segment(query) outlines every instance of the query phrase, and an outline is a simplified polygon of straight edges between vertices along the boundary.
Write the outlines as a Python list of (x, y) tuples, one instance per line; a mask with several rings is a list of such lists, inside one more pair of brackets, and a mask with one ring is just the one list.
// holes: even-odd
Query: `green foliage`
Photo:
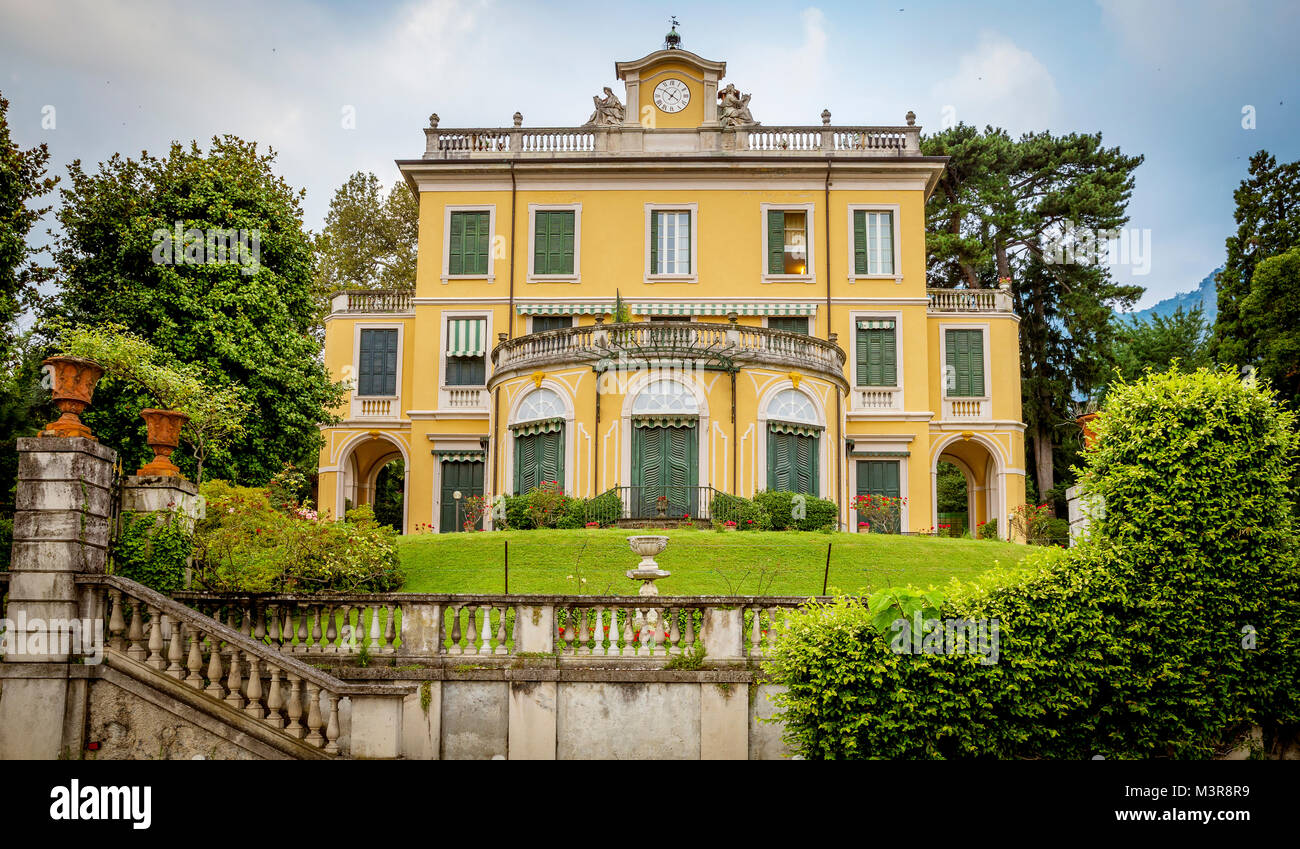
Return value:
[(164, 513), (122, 514), (119, 534), (113, 543), (112, 560), (114, 573), (147, 586), (166, 595), (183, 587), (186, 568), (193, 551), (193, 536), (192, 521), (178, 509)]
[(938, 465), (937, 485), (938, 501), (937, 511), (941, 513), (952, 512), (967, 512), (968, 504), (965, 476), (956, 465), (947, 461), (940, 461)]
[(901, 532), (901, 511), (906, 502), (905, 498), (870, 494), (861, 494), (853, 497), (852, 506), (857, 516), (859, 531), (874, 533), (895, 534)]
[(979, 522), (977, 525), (977, 538), (983, 540), (994, 540), (998, 539), (997, 519), (995, 518), (985, 522)]
[(734, 522), (737, 530), (746, 531), (761, 530), (765, 524), (763, 511), (755, 501), (726, 493), (719, 492), (714, 494), (710, 509), (710, 514), (715, 525), (721, 525), (729, 521)]
[(602, 527), (609, 527), (615, 525), (623, 512), (622, 498), (618, 489), (611, 489), (586, 501), (584, 505), (584, 525), (591, 522), (596, 522)]
[(1300, 409), (1300, 243), (1294, 248), (1259, 262), (1252, 275), (1250, 292), (1240, 303), (1241, 324), (1255, 341), (1254, 348), (1260, 377), (1270, 382), (1283, 398), (1289, 401), (1293, 409)]
[(704, 642), (700, 639), (691, 650), (671, 657), (665, 664), (663, 668), (667, 670), (678, 670), (691, 671), (703, 669), (706, 650)]
[(760, 509), (767, 529), (776, 530), (795, 530), (812, 531), (836, 527), (838, 510), (833, 501), (804, 495), (804, 516), (798, 519), (794, 518), (795, 493), (769, 490), (755, 493), (754, 501)]
[[(162, 158), (145, 153), (136, 160), (115, 155), (90, 173), (78, 161), (69, 166), (69, 186), (63, 190), (55, 255), (61, 270), (62, 289), (48, 312), (72, 323), (93, 326), (118, 323), (179, 362), (190, 365), (212, 386), (243, 386), (251, 409), (241, 434), (206, 458), (209, 474), (243, 483), (263, 484), (286, 462), (314, 469), (322, 442), (318, 425), (336, 420), (330, 411), (342, 402), (342, 388), (332, 381), (322, 362), (310, 240), (302, 225), (301, 194), (275, 174), (273, 156), (231, 135), (213, 139), (207, 150), (175, 143)], [(138, 411), (149, 404), (144, 393), (120, 383), (97, 390), (94, 405), (83, 418), (103, 442), (118, 449), (128, 469), (151, 457)], [(248, 261), (202, 261), (180, 244), (168, 256), (161, 233), (175, 233), (179, 221), (182, 232), (245, 231), (248, 235)], [(191, 456), (175, 456), (183, 471), (193, 477), (198, 462)], [(254, 232), (259, 236), (255, 258), (251, 247)]]
[(1055, 518), (1047, 504), (1043, 503), (1038, 505), (1024, 504), (1017, 507), (1010, 517), (1009, 521), (1013, 534), (1018, 538), (1022, 538), (1030, 545), (1051, 545), (1064, 546), (1068, 545), (1069, 525), (1067, 520)]
[(1173, 371), (1114, 387), (1098, 427), (1098, 445), (1086, 455), (1082, 486), (1105, 499), (1105, 511), (1089, 542), (1067, 551), (1040, 551), (1015, 570), (956, 588), (940, 608), (943, 618), (998, 621), (998, 662), (974, 653), (895, 653), (877, 627), (872, 606), (850, 598), (811, 606), (792, 617), (791, 629), (777, 644), (769, 672), (789, 690), (778, 698), (790, 744), (808, 758), (991, 757), (1005, 758), (1206, 757), (1244, 725), (1261, 724), (1271, 735), (1300, 723), (1300, 629), (1300, 568), (1289, 501), (1291, 473), (1300, 443), (1294, 416), (1276, 403), (1270, 391), (1241, 384), (1233, 375), (1201, 371), (1191, 374)]
[(373, 507), (377, 521), (398, 531), (402, 527), (405, 477), (405, 463), (400, 459), (395, 459), (386, 464), (377, 475)]
[(346, 289), (413, 289), (415, 285), (416, 251), (418, 236), (418, 205), (408, 186), (399, 180), (385, 196), (379, 178), (371, 172), (355, 172), (335, 193), (331, 200), (323, 231), (316, 237), (313, 244), (316, 285), (323, 298), (336, 291)]
[(286, 500), (279, 494), (274, 499), (268, 489), (240, 487), (218, 480), (203, 483), (201, 490), (207, 504), (207, 517), (197, 525), (195, 583), (218, 592), (385, 592), (397, 590), (405, 580), (396, 552), (396, 535), (392, 529), (376, 522), (368, 504), (348, 511), (344, 521), (319, 520), (307, 506), (285, 508)]
[(1137, 380), (1149, 369), (1156, 372), (1166, 370), (1176, 361), (1185, 369), (1195, 369), (1211, 365), (1209, 353), (1209, 329), (1200, 306), (1185, 311), (1180, 305), (1170, 316), (1153, 315), (1150, 319), (1129, 323), (1120, 322), (1114, 352), (1114, 357), (1119, 379), (1131, 382)]
[(279, 472), (269, 480), (265, 488), (270, 507), (286, 514), (294, 512), (307, 502), (311, 486), (302, 471), (289, 463), (285, 463)]

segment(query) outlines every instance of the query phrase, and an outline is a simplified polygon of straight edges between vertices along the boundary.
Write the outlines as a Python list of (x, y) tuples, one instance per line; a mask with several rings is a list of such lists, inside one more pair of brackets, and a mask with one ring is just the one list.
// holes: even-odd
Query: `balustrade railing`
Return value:
[(357, 697), (404, 698), (409, 688), (381, 684), (361, 685), (344, 682), (315, 668), (257, 638), (128, 579), (109, 575), (89, 575), (78, 578), (78, 583), (101, 595), (107, 650), (151, 668), (256, 719), (274, 729), (332, 755), (340, 754), (339, 702), (344, 698), (353, 698), (355, 716)]
[(927, 288), (928, 310), (934, 312), (1011, 312), (1013, 308), (1010, 292), (1000, 289), (953, 289)]
[(409, 312), (413, 309), (412, 300), (415, 291), (408, 289), (397, 290), (354, 290), (336, 293), (331, 310), (336, 313), (384, 313)]

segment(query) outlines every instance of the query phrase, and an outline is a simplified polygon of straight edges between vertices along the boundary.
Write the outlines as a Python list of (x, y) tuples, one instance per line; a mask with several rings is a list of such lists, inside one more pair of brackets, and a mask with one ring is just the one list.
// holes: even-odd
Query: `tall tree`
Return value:
[[(961, 124), (922, 141), (922, 153), (951, 157), (947, 169), (927, 207), (928, 277), (937, 285), (971, 288), (1009, 285), (1020, 316), (1023, 408), (1033, 453), (1037, 490), (1045, 496), (1054, 488), (1061, 459), (1055, 455), (1065, 436), (1061, 427), (1073, 398), (1090, 394), (1104, 379), (1112, 333), (1111, 309), (1133, 304), (1143, 288), (1116, 283), (1096, 256), (1075, 248), (1105, 238), (1127, 222), (1126, 208), (1142, 156), (1126, 156), (1117, 148), (1104, 148), (1100, 134), (1029, 133), (1014, 141), (1004, 130), (988, 127), (983, 131)], [(1056, 244), (1070, 248), (1064, 263)]]
[(418, 208), (415, 197), (404, 182), (397, 182), (385, 197), (379, 178), (371, 172), (356, 172), (338, 189), (331, 201), (324, 229), (314, 240), (315, 274), (319, 291), (326, 296), (339, 289), (358, 288), (398, 289), (414, 287), (418, 233)]
[(1186, 311), (1180, 306), (1169, 316), (1158, 315), (1131, 323), (1121, 319), (1116, 332), (1117, 339), (1114, 348), (1115, 367), (1120, 377), (1128, 383), (1140, 378), (1147, 369), (1157, 372), (1166, 371), (1176, 359), (1183, 370), (1190, 371), (1213, 364), (1209, 352), (1209, 328), (1200, 305)]
[[(115, 155), (91, 174), (77, 160), (69, 167), (70, 187), (63, 189), (59, 219), (64, 229), (54, 248), (62, 276), (62, 294), (50, 312), (77, 323), (119, 322), (182, 362), (195, 364), (214, 385), (242, 384), (252, 409), (242, 434), (229, 448), (206, 457), (207, 474), (249, 484), (263, 484), (287, 463), (314, 468), (321, 440), (317, 424), (335, 419), (329, 411), (341, 401), (341, 386), (331, 383), (314, 330), (318, 315), (311, 270), (311, 240), (302, 227), (301, 193), (273, 173), (274, 153), (258, 151), (257, 145), (228, 135), (212, 140), (209, 150), (174, 143), (163, 159), (143, 153), (138, 160)], [(150, 401), (119, 383), (96, 392), (96, 403), (85, 419), (103, 441), (123, 452), (127, 467), (149, 456), (138, 411)], [(192, 456), (173, 456), (189, 475), (196, 473)]]
[(1266, 151), (1260, 151), (1251, 157), (1247, 176), (1234, 192), (1236, 233), (1226, 239), (1226, 263), (1218, 279), (1218, 309), (1211, 351), (1218, 362), (1239, 366), (1258, 365), (1260, 338), (1242, 319), (1242, 303), (1249, 297), (1254, 273), (1258, 264), (1269, 257), (1283, 253), (1300, 244), (1300, 161), (1279, 165), (1274, 157)]
[[(48, 403), (48, 392), (42, 391), (39, 347), (28, 334), (19, 332), (19, 315), (39, 303), (38, 285), (52, 276), (52, 269), (39, 263), (38, 257), (45, 250), (31, 247), (28, 234), (50, 207), (32, 205), (54, 188), (58, 178), (47, 176), (48, 150), (45, 144), (27, 149), (20, 148), (11, 138), (7, 100), (0, 94), (0, 518), (12, 516), (17, 469), (16, 437), (30, 435), (42, 422)], [(7, 562), (8, 552), (6, 543), (0, 561)]]
[(1300, 244), (1285, 252), (1262, 260), (1254, 268), (1248, 295), (1240, 302), (1239, 318), (1245, 331), (1254, 342), (1254, 354), (1260, 376), (1269, 381), (1283, 399), (1300, 409)]

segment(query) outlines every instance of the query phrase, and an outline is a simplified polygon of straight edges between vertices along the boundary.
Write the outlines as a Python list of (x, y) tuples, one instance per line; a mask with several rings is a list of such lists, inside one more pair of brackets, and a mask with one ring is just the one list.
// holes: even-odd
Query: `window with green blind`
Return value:
[(858, 320), (856, 332), (856, 385), (890, 387), (897, 386), (897, 335), (894, 321), (885, 319)]
[(668, 211), (654, 210), (650, 217), (650, 266), (652, 274), (691, 274), (691, 224), (689, 211)]
[(396, 396), (396, 381), (398, 346), (398, 331), (394, 329), (362, 329), (360, 335), (357, 394), (361, 396)]
[(861, 275), (874, 274), (894, 274), (893, 212), (886, 211), (855, 210), (853, 215), (854, 251), (854, 272)]
[(562, 429), (515, 436), (514, 452), (515, 462), (515, 494), (525, 494), (550, 481), (558, 482), (560, 487), (564, 488), (564, 433)]
[(570, 275), (574, 273), (575, 233), (575, 212), (571, 210), (555, 211), (536, 211), (535, 216), (534, 249), (534, 262), (533, 273), (539, 275)]
[(484, 386), (486, 382), (486, 374), (485, 357), (480, 356), (448, 356), (446, 364), (446, 386)]
[(766, 226), (767, 232), (767, 273), (772, 274), (791, 274), (802, 275), (808, 273), (808, 241), (807, 212), (800, 210), (768, 210)]
[(809, 326), (809, 318), (805, 316), (797, 317), (778, 316), (768, 317), (768, 329), (797, 333), (806, 335), (810, 333)]
[(537, 315), (532, 317), (532, 332), (537, 333), (560, 329), (567, 329), (573, 327), (573, 317), (565, 315)]
[(450, 215), (450, 225), (448, 253), (448, 274), (453, 275), (487, 275), (490, 256), (490, 214), (485, 211), (470, 211), (460, 212), (452, 211)]
[(818, 464), (818, 437), (780, 430), (769, 428), (768, 441), (768, 475), (767, 486), (769, 490), (801, 493), (815, 497), (819, 495)]
[(945, 390), (948, 397), (981, 397), (985, 395), (983, 330), (974, 329), (950, 329), (945, 331)]

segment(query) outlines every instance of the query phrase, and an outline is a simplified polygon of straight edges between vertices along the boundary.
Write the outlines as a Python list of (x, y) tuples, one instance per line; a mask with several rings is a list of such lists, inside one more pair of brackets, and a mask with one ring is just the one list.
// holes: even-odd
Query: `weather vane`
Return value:
[(665, 38), (665, 49), (677, 49), (681, 42), (681, 36), (676, 32), (676, 27), (680, 25), (675, 16), (670, 16), (670, 20), (671, 26), (670, 31)]

